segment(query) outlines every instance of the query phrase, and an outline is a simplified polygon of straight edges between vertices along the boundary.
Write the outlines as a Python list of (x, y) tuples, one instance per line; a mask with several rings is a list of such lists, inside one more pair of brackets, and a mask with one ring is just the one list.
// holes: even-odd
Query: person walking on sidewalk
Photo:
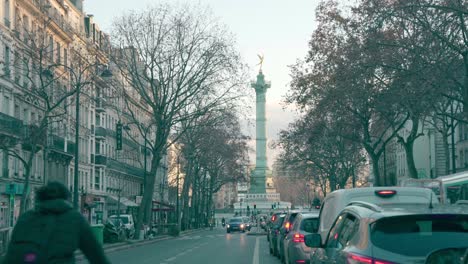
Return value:
[(90, 226), (84, 217), (76, 210), (72, 206), (69, 201), (70, 194), (66, 186), (58, 182), (49, 182), (48, 184), (38, 189), (36, 193), (36, 201), (35, 208), (21, 215), (16, 224), (13, 230), (10, 243), (8, 247), (7, 253), (3, 260), (2, 264), (71, 264), (75, 263), (74, 253), (77, 249), (81, 250), (91, 264), (110, 264), (104, 253), (103, 249), (93, 233)]

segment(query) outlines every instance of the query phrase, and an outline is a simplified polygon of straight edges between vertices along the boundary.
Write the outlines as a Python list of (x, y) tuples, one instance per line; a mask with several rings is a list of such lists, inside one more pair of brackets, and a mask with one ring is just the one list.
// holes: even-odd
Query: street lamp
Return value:
[[(79, 192), (77, 187), (79, 184), (79, 138), (80, 116), (80, 97), (81, 89), (83, 85), (77, 85), (76, 89), (75, 114), (75, 146), (74, 153), (75, 157), (74, 166), (74, 182), (73, 205), (76, 210), (79, 208)], [(111, 71), (106, 67), (106, 69), (102, 71), (103, 72), (99, 75), (103, 78), (109, 78), (113, 76)]]

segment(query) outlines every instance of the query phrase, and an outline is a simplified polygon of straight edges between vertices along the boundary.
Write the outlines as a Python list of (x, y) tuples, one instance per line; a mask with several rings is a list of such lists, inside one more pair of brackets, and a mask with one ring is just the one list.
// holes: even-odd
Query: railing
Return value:
[(23, 122), (20, 120), (11, 116), (1, 113), (0, 114), (0, 130), (1, 132), (15, 135), (19, 135), (23, 126)]

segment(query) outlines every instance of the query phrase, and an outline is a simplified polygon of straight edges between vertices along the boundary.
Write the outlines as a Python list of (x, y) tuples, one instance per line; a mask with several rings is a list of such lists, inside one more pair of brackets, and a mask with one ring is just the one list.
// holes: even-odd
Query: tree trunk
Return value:
[(450, 160), (451, 162), (450, 155), (450, 151), (448, 137), (449, 137), (448, 132), (444, 129), (445, 130), (441, 132), (443, 139), (443, 145), (445, 160), (445, 175), (451, 174), (450, 173)]
[(405, 143), (402, 143), (405, 150), (406, 155), (406, 159), (409, 173), (409, 176), (414, 179), (417, 179), (418, 177), (418, 172), (415, 165), (414, 158), (413, 148), (414, 144), (414, 140), (411, 140)]
[(27, 202), (29, 197), (30, 183), (30, 177), (33, 159), (34, 159), (36, 151), (36, 147), (32, 146), (31, 149), (27, 162), (27, 164), (25, 164), (24, 163), (26, 172), (25, 176), (23, 193), (21, 197), (20, 208), (20, 215), (21, 215), (27, 211)]
[(184, 230), (189, 228), (190, 219), (189, 200), (190, 202), (189, 192), (191, 185), (191, 169), (192, 171), (191, 161), (188, 161), (188, 163), (186, 167), (186, 173), (184, 179), (182, 194), (183, 204), (183, 212), (182, 221), (184, 229)]
[(162, 156), (162, 149), (155, 149), (152, 154), (153, 154), (150, 173), (147, 174), (142, 201), (138, 211), (137, 221), (135, 226), (136, 234), (136, 239), (139, 239), (140, 233), (139, 231), (142, 229), (143, 224), (149, 224), (151, 216), (153, 194), (154, 190), (154, 186), (158, 169)]
[(369, 153), (372, 163), (372, 169), (374, 177), (374, 186), (383, 186), (384, 184), (382, 181), (380, 174), (379, 165), (379, 163), (380, 155), (371, 154)]

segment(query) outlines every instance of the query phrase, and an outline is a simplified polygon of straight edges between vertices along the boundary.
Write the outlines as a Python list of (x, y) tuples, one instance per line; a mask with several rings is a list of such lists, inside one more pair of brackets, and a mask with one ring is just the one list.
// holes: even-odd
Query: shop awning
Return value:
[[(120, 197), (120, 203), (122, 207), (122, 205), (125, 207), (138, 207), (138, 204), (130, 200), (125, 197)], [(110, 195), (108, 195), (107, 198), (107, 204), (111, 206), (117, 206), (119, 199), (118, 197)]]
[(175, 211), (175, 207), (176, 206), (172, 205), (162, 202), (153, 200), (153, 204), (152, 211)]

